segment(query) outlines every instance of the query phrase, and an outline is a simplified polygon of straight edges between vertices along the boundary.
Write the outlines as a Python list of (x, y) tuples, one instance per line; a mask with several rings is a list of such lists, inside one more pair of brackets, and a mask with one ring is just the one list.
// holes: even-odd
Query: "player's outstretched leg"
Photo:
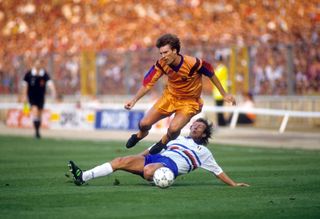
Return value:
[(73, 161), (69, 161), (68, 166), (70, 171), (73, 175), (74, 183), (79, 186), (85, 183), (85, 181), (83, 181), (82, 177), (83, 173), (81, 169), (77, 166), (75, 164)]
[(142, 138), (138, 138), (137, 135), (138, 134), (133, 134), (128, 140), (126, 144), (126, 148), (130, 148), (135, 146)]

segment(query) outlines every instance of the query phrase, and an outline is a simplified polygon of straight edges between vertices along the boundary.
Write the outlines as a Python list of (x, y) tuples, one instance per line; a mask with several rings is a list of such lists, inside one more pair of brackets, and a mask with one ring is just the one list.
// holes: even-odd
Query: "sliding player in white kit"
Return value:
[(209, 124), (207, 120), (201, 118), (192, 123), (190, 129), (190, 133), (188, 137), (184, 137), (180, 136), (176, 139), (169, 142), (163, 150), (158, 154), (148, 154), (152, 147), (141, 154), (115, 158), (115, 159), (111, 161), (84, 172), (71, 160), (68, 165), (74, 177), (74, 183), (77, 185), (81, 185), (92, 179), (108, 175), (118, 170), (122, 170), (142, 176), (146, 180), (151, 181), (156, 170), (161, 167), (168, 167), (174, 173), (175, 177), (188, 173), (200, 167), (212, 173), (223, 182), (231, 186), (250, 186), (247, 184), (234, 182), (227, 174), (223, 172), (222, 168), (218, 165), (209, 149), (205, 147), (212, 133), (212, 124)]
[(221, 168), (217, 163), (214, 158), (211, 152), (204, 146), (197, 144), (191, 137), (187, 137), (179, 136), (176, 140), (170, 141), (167, 145), (167, 149), (160, 153), (163, 157), (164, 156), (171, 158), (175, 163), (177, 167), (178, 171), (178, 175), (186, 174), (200, 167), (209, 171), (217, 175), (221, 174), (223, 172)]

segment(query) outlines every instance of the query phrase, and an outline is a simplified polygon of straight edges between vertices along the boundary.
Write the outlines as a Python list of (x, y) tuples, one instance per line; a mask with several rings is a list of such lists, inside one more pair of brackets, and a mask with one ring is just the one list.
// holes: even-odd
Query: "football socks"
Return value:
[(110, 163), (106, 163), (99, 166), (92, 168), (94, 169), (88, 170), (83, 172), (82, 177), (83, 180), (86, 181), (99, 177), (105, 176), (111, 174), (113, 171), (113, 169)]

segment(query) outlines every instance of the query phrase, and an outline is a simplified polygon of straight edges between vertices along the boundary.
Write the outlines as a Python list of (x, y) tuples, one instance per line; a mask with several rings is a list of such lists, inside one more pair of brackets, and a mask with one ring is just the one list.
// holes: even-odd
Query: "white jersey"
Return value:
[(218, 165), (213, 156), (210, 150), (206, 147), (202, 145), (197, 144), (192, 138), (180, 136), (176, 139), (168, 142), (167, 146), (167, 150), (161, 151), (161, 155), (168, 157), (173, 160), (176, 164), (178, 168), (178, 173), (179, 175), (191, 172), (197, 168), (200, 167), (213, 173), (216, 175), (218, 175), (223, 172), (222, 168)]

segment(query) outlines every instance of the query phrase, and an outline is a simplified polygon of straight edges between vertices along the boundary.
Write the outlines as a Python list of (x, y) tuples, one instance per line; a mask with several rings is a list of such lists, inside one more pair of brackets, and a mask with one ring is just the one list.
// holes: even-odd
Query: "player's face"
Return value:
[(42, 62), (40, 60), (36, 60), (34, 64), (34, 67), (39, 70), (40, 69), (42, 68)]
[(203, 137), (205, 137), (205, 133), (204, 132), (206, 128), (206, 125), (204, 123), (200, 122), (197, 122), (197, 121), (193, 123), (190, 128), (190, 137), (191, 137), (195, 139), (199, 139)]
[(164, 46), (159, 48), (159, 51), (162, 58), (161, 59), (165, 61), (167, 65), (172, 64), (176, 61), (177, 57), (178, 57), (176, 49), (172, 50), (170, 46), (171, 45), (166, 45)]

